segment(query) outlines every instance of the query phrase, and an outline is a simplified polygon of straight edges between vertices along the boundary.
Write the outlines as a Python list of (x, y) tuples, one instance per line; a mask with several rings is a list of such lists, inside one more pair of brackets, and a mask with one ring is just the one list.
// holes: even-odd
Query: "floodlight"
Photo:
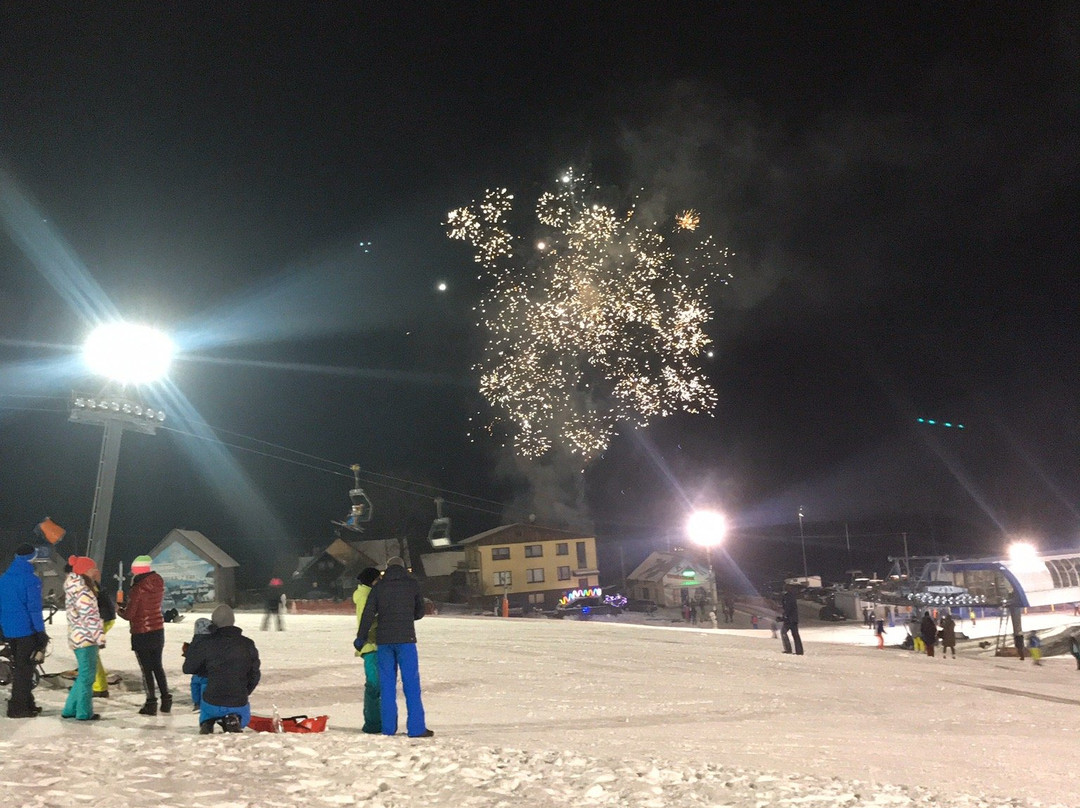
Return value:
[(1030, 561), (1038, 557), (1037, 549), (1032, 543), (1025, 541), (1017, 541), (1010, 544), (1008, 548), (1008, 554), (1011, 561), (1018, 562), (1023, 562)]
[(166, 335), (148, 326), (119, 322), (100, 326), (90, 334), (84, 347), (84, 356), (87, 366), (95, 373), (124, 384), (144, 384), (160, 379), (167, 373), (176, 348)]
[(727, 530), (727, 519), (719, 512), (702, 510), (693, 512), (688, 521), (687, 528), (688, 534), (692, 541), (702, 546), (709, 547), (719, 544), (724, 540)]

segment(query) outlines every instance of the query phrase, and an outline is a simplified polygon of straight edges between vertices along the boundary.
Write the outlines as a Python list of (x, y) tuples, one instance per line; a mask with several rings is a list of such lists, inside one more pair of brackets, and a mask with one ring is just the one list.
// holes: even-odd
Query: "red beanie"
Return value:
[(73, 572), (80, 575), (86, 575), (92, 570), (96, 568), (96, 564), (91, 558), (72, 555), (69, 557), (68, 562), (71, 567)]

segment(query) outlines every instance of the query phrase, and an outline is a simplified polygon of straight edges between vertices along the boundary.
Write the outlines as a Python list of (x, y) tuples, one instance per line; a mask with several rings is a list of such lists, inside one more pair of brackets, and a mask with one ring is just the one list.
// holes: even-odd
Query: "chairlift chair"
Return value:
[(451, 544), (450, 532), (451, 522), (450, 518), (443, 516), (442, 507), (444, 500), (438, 496), (435, 500), (437, 514), (436, 518), (432, 523), (429, 529), (428, 540), (432, 548), (438, 548), (449, 547)]
[(344, 520), (331, 523), (355, 532), (363, 532), (362, 523), (370, 522), (373, 515), (373, 505), (359, 483), (359, 475), (360, 467), (357, 463), (351, 466), (354, 476), (354, 488), (349, 491), (349, 498), (351, 502), (350, 512)]

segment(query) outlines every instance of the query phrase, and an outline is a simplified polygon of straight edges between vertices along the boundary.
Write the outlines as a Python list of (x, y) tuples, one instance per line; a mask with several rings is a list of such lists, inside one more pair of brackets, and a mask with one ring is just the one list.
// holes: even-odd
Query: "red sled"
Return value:
[(280, 719), (280, 730), (276, 730), (274, 719), (270, 717), (251, 715), (248, 727), (254, 731), (265, 732), (317, 733), (325, 731), (328, 716), (324, 715), (310, 718), (305, 715), (294, 716)]

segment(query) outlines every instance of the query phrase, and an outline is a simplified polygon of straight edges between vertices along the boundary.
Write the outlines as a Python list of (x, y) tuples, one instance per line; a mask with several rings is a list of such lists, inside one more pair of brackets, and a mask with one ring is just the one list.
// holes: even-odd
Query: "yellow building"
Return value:
[(514, 609), (553, 609), (561, 597), (571, 590), (599, 586), (595, 538), (556, 529), (524, 524), (511, 524), (492, 529), (463, 540), (459, 545), (465, 552), (469, 599), (485, 606), (493, 605), (505, 595)]

